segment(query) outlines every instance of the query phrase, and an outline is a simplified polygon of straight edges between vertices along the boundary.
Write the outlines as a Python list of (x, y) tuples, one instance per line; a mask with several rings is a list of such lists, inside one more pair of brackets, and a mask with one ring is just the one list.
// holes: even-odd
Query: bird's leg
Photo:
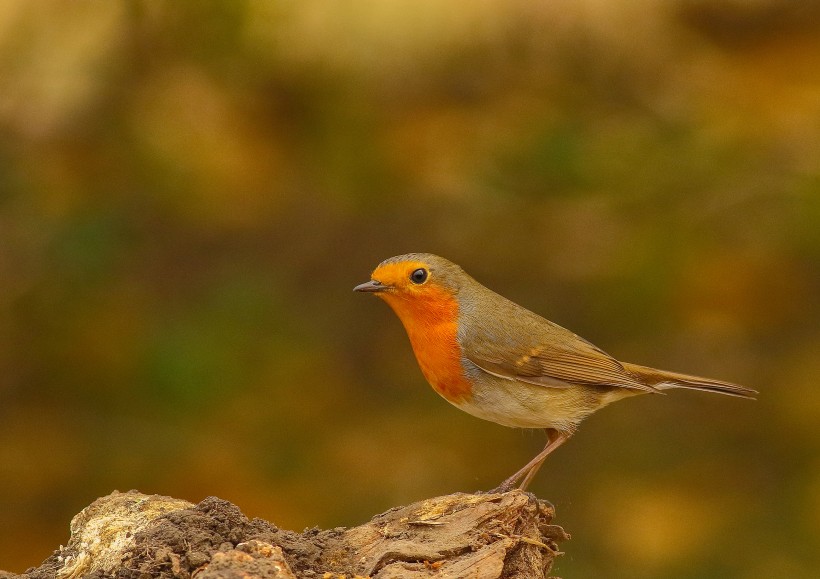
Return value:
[(557, 430), (553, 429), (545, 429), (548, 439), (545, 449), (539, 454), (540, 460), (530, 468), (519, 487), (522, 490), (526, 490), (545, 461), (546, 456), (568, 439), (569, 435), (563, 434)]
[(507, 492), (512, 489), (519, 480), (524, 478), (519, 488), (525, 490), (549, 454), (565, 442), (569, 438), (570, 434), (553, 429), (546, 429), (548, 441), (544, 449), (522, 468), (490, 492), (499, 493)]

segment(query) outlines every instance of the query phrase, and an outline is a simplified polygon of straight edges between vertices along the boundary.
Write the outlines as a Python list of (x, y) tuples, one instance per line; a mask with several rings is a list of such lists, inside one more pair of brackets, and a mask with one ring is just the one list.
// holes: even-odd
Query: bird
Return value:
[(442, 257), (428, 253), (410, 253), (385, 259), (373, 270), (370, 280), (355, 287), (353, 291), (374, 294), (390, 306), (404, 326), (422, 374), (437, 393), (456, 407), (474, 416), (509, 427), (544, 429), (547, 435), (547, 445), (533, 459), (490, 492), (507, 492), (516, 486), (525, 491), (546, 458), (572, 436), (585, 418), (615, 401), (643, 394), (655, 394), (678, 388), (698, 390), (754, 399), (758, 391), (730, 382), (657, 369), (619, 361), (585, 339), (487, 288), (469, 275), (458, 265)]

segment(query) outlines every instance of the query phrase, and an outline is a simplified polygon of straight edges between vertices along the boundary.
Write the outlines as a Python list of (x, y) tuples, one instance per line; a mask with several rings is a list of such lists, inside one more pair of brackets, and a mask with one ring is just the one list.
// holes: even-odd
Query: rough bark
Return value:
[(71, 523), (71, 540), (40, 565), (20, 576), (0, 571), (0, 579), (76, 579), (83, 577), (130, 579), (169, 578), (225, 579), (230, 578), (312, 578), (371, 577), (375, 579), (444, 577), (495, 578), (545, 578), (558, 554), (557, 542), (570, 538), (561, 527), (552, 524), (553, 506), (519, 490), (501, 494), (455, 494), (421, 501), (405, 507), (394, 508), (357, 527), (326, 530), (310, 529), (300, 533), (282, 530), (262, 519), (248, 520), (234, 504), (211, 496), (197, 505), (172, 498), (129, 491), (100, 498), (75, 516)]

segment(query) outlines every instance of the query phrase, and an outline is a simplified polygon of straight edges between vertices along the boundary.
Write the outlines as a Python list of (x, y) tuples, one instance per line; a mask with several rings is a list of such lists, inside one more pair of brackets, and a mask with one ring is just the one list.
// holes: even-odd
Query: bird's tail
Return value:
[(758, 393), (754, 390), (735, 384), (723, 381), (661, 370), (624, 362), (623, 367), (641, 381), (659, 390), (678, 388), (685, 388), (712, 392), (745, 398), (754, 399)]

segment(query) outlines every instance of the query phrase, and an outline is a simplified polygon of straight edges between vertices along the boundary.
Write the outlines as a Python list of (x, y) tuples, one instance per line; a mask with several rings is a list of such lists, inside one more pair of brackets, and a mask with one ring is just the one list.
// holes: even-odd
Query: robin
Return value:
[(374, 293), (391, 307), (404, 325), (422, 373), (435, 391), (455, 406), (477, 417), (510, 427), (546, 429), (548, 441), (544, 449), (522, 468), (507, 479), (495, 491), (510, 491), (520, 480), (520, 489), (526, 489), (547, 456), (570, 438), (583, 419), (612, 402), (640, 394), (657, 393), (674, 388), (686, 388), (754, 399), (757, 391), (724, 381), (665, 371), (619, 361), (574, 333), (514, 303), (477, 282), (457, 265), (439, 256), (423, 253), (413, 253), (389, 258), (378, 265), (367, 282), (355, 287), (353, 291)]

